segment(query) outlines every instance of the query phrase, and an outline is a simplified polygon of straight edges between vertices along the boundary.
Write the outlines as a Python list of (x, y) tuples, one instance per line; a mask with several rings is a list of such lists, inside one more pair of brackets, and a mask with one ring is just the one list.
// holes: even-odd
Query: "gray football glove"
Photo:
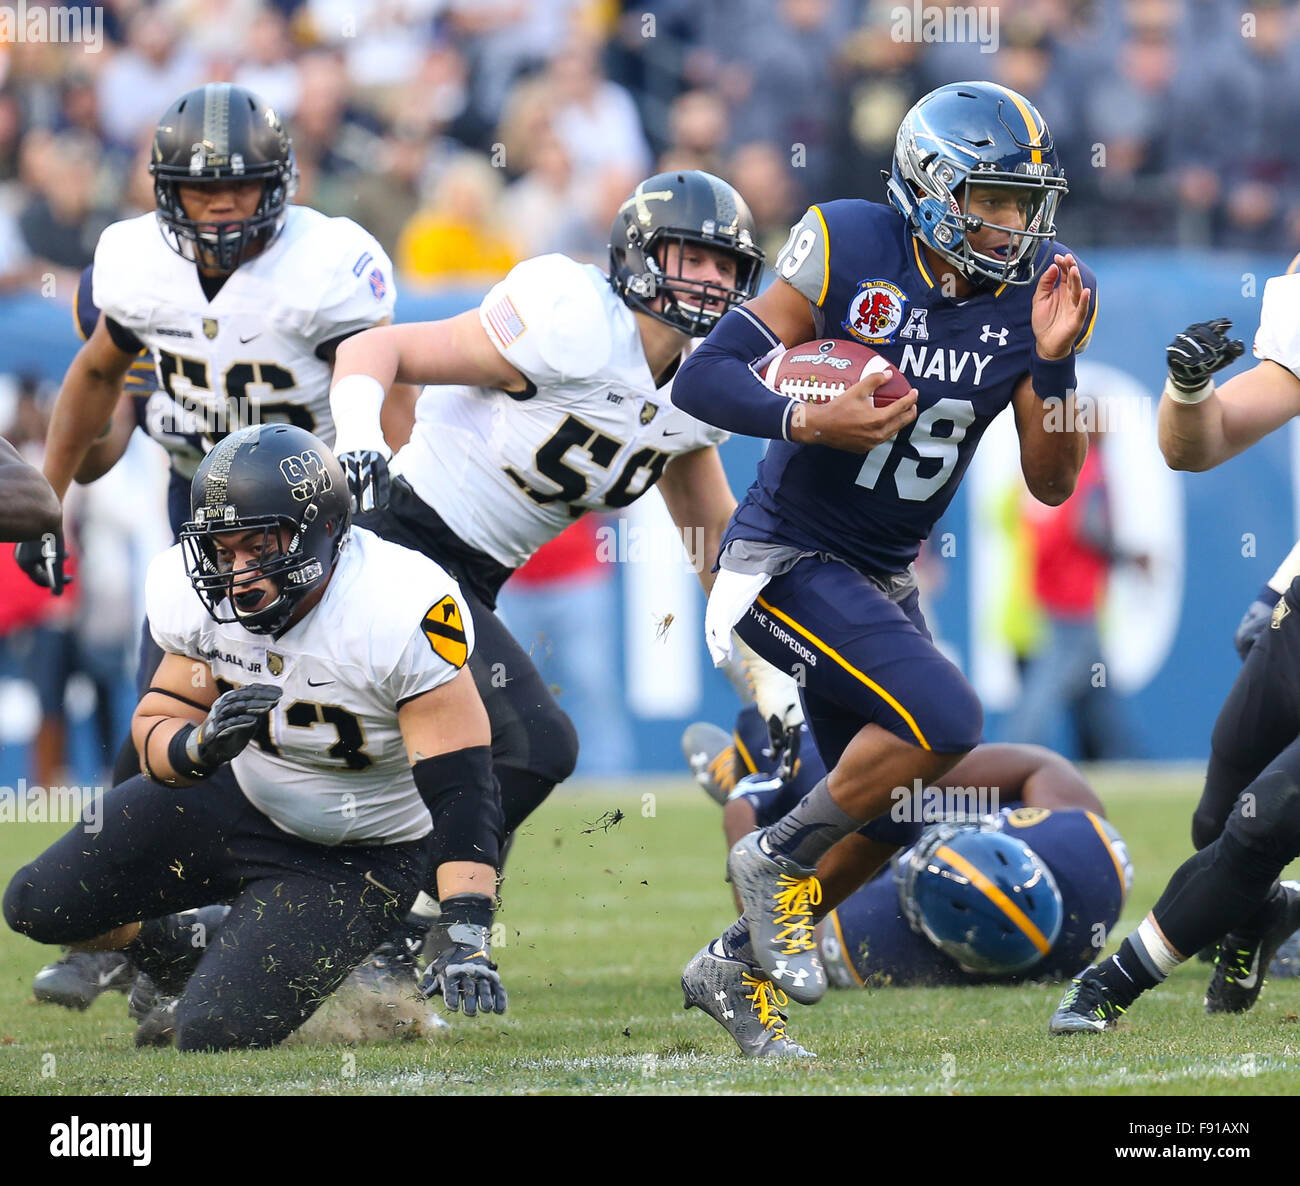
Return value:
[(490, 954), (489, 927), (483, 923), (484, 910), (489, 921), (491, 916), (491, 900), (482, 895), (462, 894), (444, 900), (441, 905), (446, 944), (424, 972), (419, 991), (427, 998), (442, 994), (449, 1010), (458, 1011), (463, 1007), (466, 1016), (506, 1012), (508, 1000), (506, 991)]
[(268, 712), (272, 709), (281, 697), (282, 689), (274, 685), (252, 684), (236, 688), (221, 695), (213, 704), (206, 718), (186, 739), (186, 753), (194, 764), (210, 771), (230, 760), (244, 749)]

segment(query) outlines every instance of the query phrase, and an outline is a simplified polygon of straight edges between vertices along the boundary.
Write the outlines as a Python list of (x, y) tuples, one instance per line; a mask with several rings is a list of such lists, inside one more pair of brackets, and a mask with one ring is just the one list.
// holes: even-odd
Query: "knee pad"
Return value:
[(529, 758), (525, 768), (555, 785), (564, 781), (572, 775), (577, 763), (579, 748), (579, 740), (575, 728), (567, 714), (553, 702), (548, 706), (542, 706), (536, 716), (529, 720)]
[(1198, 808), (1192, 817), (1191, 836), (1194, 848), (1198, 851), (1204, 848), (1217, 839), (1223, 830), (1223, 823), (1215, 813)]
[(1243, 847), (1257, 854), (1286, 863), (1295, 858), (1300, 851), (1300, 787), (1287, 771), (1275, 769), (1260, 776), (1241, 793), (1223, 830)]

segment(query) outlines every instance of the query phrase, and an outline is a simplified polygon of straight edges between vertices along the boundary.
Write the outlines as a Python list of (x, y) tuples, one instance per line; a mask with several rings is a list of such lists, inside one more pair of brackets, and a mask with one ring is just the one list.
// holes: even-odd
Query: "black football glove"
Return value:
[(1167, 363), (1170, 379), (1174, 386), (1183, 392), (1193, 392), (1205, 387), (1214, 373), (1229, 365), (1244, 353), (1244, 343), (1239, 339), (1228, 339), (1226, 335), (1232, 324), (1229, 319), (1219, 318), (1208, 322), (1193, 324), (1176, 336), (1166, 349)]
[(386, 508), (390, 493), (390, 476), (387, 457), (382, 451), (370, 449), (345, 452), (339, 455), (338, 459), (344, 470), (353, 504), (353, 513)]
[(268, 712), (272, 709), (281, 697), (282, 689), (274, 685), (253, 684), (239, 687), (222, 694), (213, 704), (206, 718), (186, 739), (186, 751), (195, 765), (211, 770), (230, 760), (244, 749)]
[(491, 899), (479, 894), (461, 894), (441, 901), (441, 926), (445, 933), (445, 946), (425, 970), (419, 989), (425, 998), (442, 995), (449, 1010), (458, 1011), (462, 1005), (466, 1015), (471, 1017), (480, 1012), (503, 1014), (507, 1008), (508, 998), (495, 964), (490, 958), (489, 929), (492, 908)]
[(797, 765), (802, 735), (802, 724), (796, 724), (786, 727), (778, 716), (772, 715), (766, 722), (768, 730), (771, 755), (779, 761), (776, 776), (783, 782), (788, 782), (793, 779)]
[(63, 570), (67, 555), (62, 534), (57, 532), (46, 532), (37, 540), (24, 541), (16, 546), (14, 554), (15, 561), (27, 576), (39, 586), (51, 589), (54, 596), (61, 596), (63, 589), (73, 581)]
[(1244, 662), (1253, 646), (1270, 622), (1275, 607), (1258, 598), (1251, 603), (1236, 630), (1234, 637), (1234, 644), (1240, 657)]

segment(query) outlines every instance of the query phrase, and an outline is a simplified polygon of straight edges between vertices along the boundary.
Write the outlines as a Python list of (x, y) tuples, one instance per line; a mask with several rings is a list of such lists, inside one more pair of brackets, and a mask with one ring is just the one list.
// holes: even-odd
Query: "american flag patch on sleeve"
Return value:
[(509, 346), (527, 329), (525, 324), (510, 300), (509, 296), (505, 296), (487, 310), (485, 316), (494, 335), (503, 347)]

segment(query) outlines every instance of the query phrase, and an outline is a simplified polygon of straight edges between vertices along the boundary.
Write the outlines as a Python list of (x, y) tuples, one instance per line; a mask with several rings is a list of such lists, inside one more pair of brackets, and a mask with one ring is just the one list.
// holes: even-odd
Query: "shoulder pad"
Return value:
[(1296, 317), (1300, 303), (1300, 273), (1270, 278), (1266, 283), (1263, 295), (1259, 327), (1253, 343), (1253, 354), (1258, 359), (1272, 361), (1300, 375), (1300, 317)]
[(95, 252), (89, 296), (94, 307), (125, 327), (135, 330), (146, 329), (160, 300), (150, 262), (159, 258), (160, 249), (170, 258), (173, 254), (162, 238), (155, 215), (149, 214), (113, 223), (101, 233)]
[(354, 221), (345, 217), (329, 218), (307, 207), (291, 207), (292, 223), (283, 233), (292, 237), (280, 262), (285, 281), (283, 294), (277, 284), (277, 297), (284, 305), (296, 305), (307, 314), (307, 337), (325, 341), (368, 328), (393, 315), (396, 293), (392, 262), (378, 241)]
[(538, 387), (591, 377), (608, 363), (612, 351), (611, 304), (620, 303), (601, 272), (557, 253), (520, 262), (487, 294), (480, 307), (480, 322), (503, 357)]

